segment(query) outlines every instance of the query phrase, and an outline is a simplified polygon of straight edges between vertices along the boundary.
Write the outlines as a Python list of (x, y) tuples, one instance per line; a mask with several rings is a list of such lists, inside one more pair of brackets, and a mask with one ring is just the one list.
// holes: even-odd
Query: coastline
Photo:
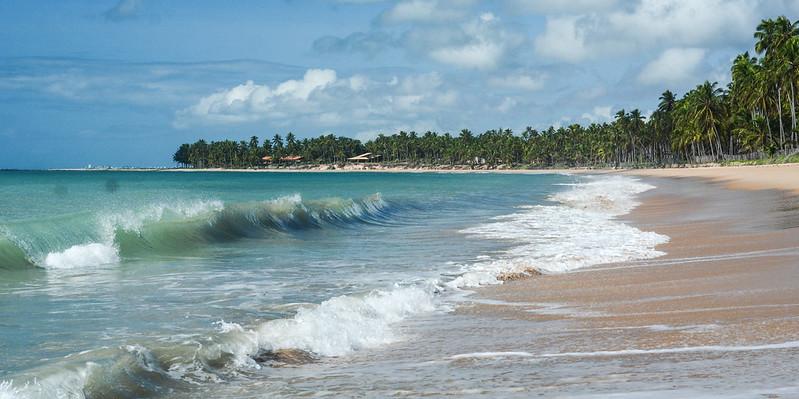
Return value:
[[(769, 368), (771, 363), (793, 368), (799, 359), (799, 202), (799, 167), (793, 166), (739, 167), (623, 171), (657, 187), (640, 196), (641, 205), (620, 219), (640, 229), (670, 236), (670, 241), (657, 247), (667, 255), (649, 260), (605, 264), (564, 274), (542, 275), (477, 289), (475, 303), (458, 308), (457, 312), (474, 319), (474, 325), (511, 320), (528, 329), (540, 330), (536, 340), (495, 347), (491, 339), (485, 336), (488, 352), (519, 351), (532, 354), (544, 352), (549, 359), (561, 359), (586, 368), (574, 378), (587, 378), (595, 365), (609, 371), (616, 362), (636, 363), (637, 369), (624, 371), (621, 384), (607, 387), (617, 393), (626, 385), (631, 392), (651, 374), (663, 374), (669, 381), (667, 392), (693, 392), (699, 386), (716, 394), (743, 389), (756, 394), (778, 394), (786, 389), (796, 392), (792, 377)], [(748, 366), (736, 371), (743, 361)]]
[[(213, 172), (224, 173), (462, 173), (495, 174), (619, 174), (644, 177), (704, 178), (709, 180), (729, 183), (730, 188), (748, 189), (752, 190), (763, 189), (780, 189), (799, 190), (799, 180), (792, 178), (799, 175), (799, 163), (780, 163), (780, 164), (720, 166), (716, 164), (655, 168), (612, 168), (596, 167), (538, 168), (527, 169), (515, 168), (479, 168), (471, 169), (461, 165), (450, 167), (416, 167), (350, 164), (343, 167), (335, 167), (328, 165), (301, 167), (250, 169), (222, 168), (53, 168), (48, 171), (115, 172), (148, 172), (201, 173)], [(759, 173), (759, 171), (787, 170), (787, 173)]]
[(323, 165), (306, 168), (275, 168), (253, 169), (218, 168), (110, 168), (106, 169), (92, 168), (68, 168), (48, 169), (49, 171), (80, 172), (150, 172), (201, 173), (213, 172), (218, 173), (462, 173), (497, 174), (544, 174), (587, 173), (612, 171), (612, 169), (570, 168), (536, 169), (475, 169), (461, 168), (399, 167), (383, 167), (365, 168), (353, 167), (333, 168), (328, 165)]

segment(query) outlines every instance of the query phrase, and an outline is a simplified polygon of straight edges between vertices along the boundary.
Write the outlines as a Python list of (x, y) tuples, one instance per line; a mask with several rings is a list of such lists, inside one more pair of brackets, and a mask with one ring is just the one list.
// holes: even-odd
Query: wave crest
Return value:
[[(125, 210), (97, 215), (94, 229), (87, 231), (78, 229), (72, 232), (70, 224), (47, 226), (46, 237), (28, 236), (29, 241), (4, 229), (0, 230), (0, 266), (13, 269), (35, 266), (51, 269), (78, 268), (117, 263), (123, 259), (186, 253), (187, 250), (210, 244), (248, 238), (267, 238), (271, 235), (311, 229), (333, 227), (344, 228), (357, 223), (387, 223), (391, 216), (391, 206), (378, 193), (362, 199), (333, 198), (314, 200), (305, 200), (297, 194), (260, 202), (225, 204), (219, 200), (155, 204), (134, 210)], [(84, 220), (72, 220), (77, 224)]]

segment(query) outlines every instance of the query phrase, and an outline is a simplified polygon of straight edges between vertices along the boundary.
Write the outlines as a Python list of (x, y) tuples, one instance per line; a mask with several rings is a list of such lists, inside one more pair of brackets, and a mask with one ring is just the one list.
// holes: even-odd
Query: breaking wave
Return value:
[[(267, 238), (271, 235), (288, 232), (329, 227), (345, 227), (359, 223), (388, 223), (393, 207), (378, 194), (361, 199), (332, 198), (317, 200), (303, 200), (299, 194), (262, 202), (225, 204), (220, 201), (196, 201), (187, 203), (157, 204), (141, 209), (102, 214), (96, 217), (81, 215), (55, 223), (43, 221), (25, 226), (34, 233), (22, 235), (0, 227), (0, 268), (13, 269), (35, 266), (50, 269), (60, 269), (86, 267), (117, 263), (124, 259), (184, 253), (188, 249), (220, 242), (227, 242), (245, 238)], [(94, 221), (87, 223), (87, 218)]]

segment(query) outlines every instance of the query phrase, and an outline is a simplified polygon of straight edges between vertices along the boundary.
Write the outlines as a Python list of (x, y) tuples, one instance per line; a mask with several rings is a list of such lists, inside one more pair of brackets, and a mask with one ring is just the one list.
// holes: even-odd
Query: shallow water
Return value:
[[(368, 360), (430, 329), (458, 303), (467, 300), (464, 288), (497, 283), (497, 275), (532, 270), (560, 273), (600, 263), (659, 256), (653, 247), (667, 238), (630, 227), (613, 219), (635, 206), (634, 195), (651, 188), (630, 178), (581, 178), (559, 175), (405, 174), (49, 172), (1, 172), (0, 177), (0, 350), (0, 397), (144, 397), (167, 396), (206, 397), (309, 394), (333, 386), (332, 394), (352, 395), (365, 389), (334, 370), (357, 360), (365, 372), (375, 365), (391, 375), (391, 357)], [(252, 359), (261, 352), (299, 349), (316, 361), (299, 367), (268, 367)], [(410, 385), (417, 373), (396, 374)], [(456, 347), (430, 347), (444, 356)]]

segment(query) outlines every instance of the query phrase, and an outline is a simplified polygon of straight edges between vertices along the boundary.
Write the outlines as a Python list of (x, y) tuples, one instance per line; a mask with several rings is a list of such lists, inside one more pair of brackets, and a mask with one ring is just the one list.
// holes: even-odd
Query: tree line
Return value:
[(278, 134), (262, 143), (254, 135), (248, 142), (227, 140), (208, 143), (203, 140), (190, 144), (182, 144), (172, 159), (180, 165), (195, 167), (255, 167), (262, 164), (262, 157), (270, 156), (276, 161), (287, 155), (301, 156), (308, 163), (344, 163), (347, 158), (366, 152), (380, 153), (383, 162), (437, 165), (466, 165), (470, 164), (552, 166), (668, 164), (762, 157), (795, 150), (799, 144), (796, 107), (799, 78), (799, 24), (782, 16), (761, 21), (754, 34), (754, 56), (747, 52), (737, 55), (730, 69), (731, 81), (725, 88), (706, 80), (680, 97), (668, 89), (662, 93), (656, 110), (647, 117), (637, 109), (618, 111), (612, 121), (585, 125), (575, 124), (538, 130), (529, 127), (517, 135), (509, 129), (492, 129), (476, 135), (466, 128), (455, 134), (428, 131), (422, 134), (402, 131), (389, 135), (381, 134), (365, 143), (355, 139), (327, 135), (299, 140), (290, 132), (284, 138)]

